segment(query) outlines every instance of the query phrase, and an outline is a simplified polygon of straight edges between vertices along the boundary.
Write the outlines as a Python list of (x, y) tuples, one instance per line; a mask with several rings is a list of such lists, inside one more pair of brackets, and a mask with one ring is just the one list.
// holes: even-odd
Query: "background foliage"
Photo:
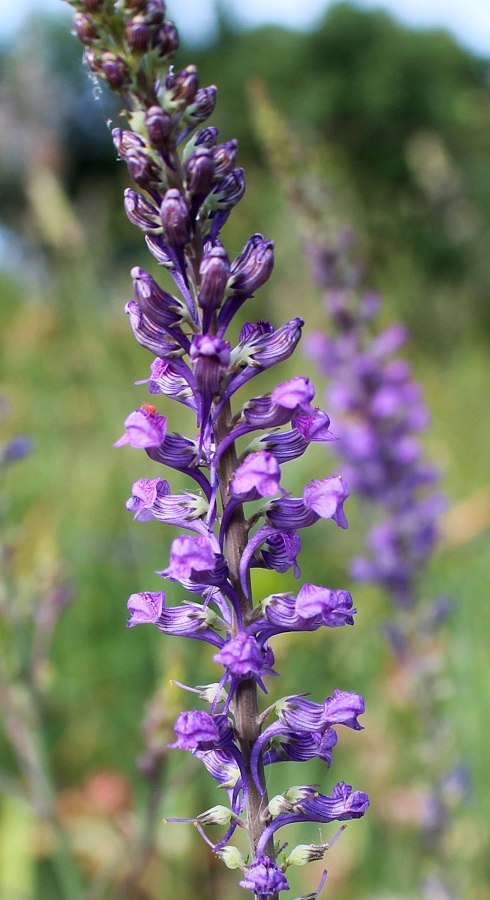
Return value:
[[(1, 382), (12, 411), (4, 435), (22, 431), (32, 436), (37, 452), (9, 471), (5, 489), (14, 550), (9, 561), (15, 584), (14, 604), (41, 593), (47, 574), (63, 563), (73, 597), (60, 619), (45, 680), (44, 735), (57, 790), (57, 803), (86, 881), (106, 897), (233, 897), (233, 876), (216, 868), (193, 829), (160, 824), (162, 814), (192, 815), (217, 801), (213, 785), (181, 754), (170, 755), (164, 766), (163, 798), (156, 821), (156, 846), (130, 895), (115, 885), (134, 847), (149, 785), (134, 766), (144, 747), (141, 724), (147, 701), (158, 690), (164, 737), (186, 696), (166, 686), (170, 677), (193, 683), (214, 678), (213, 664), (195, 650), (144, 628), (125, 632), (125, 601), (130, 592), (161, 586), (154, 570), (165, 566), (172, 534), (155, 524), (133, 524), (123, 505), (135, 477), (154, 474), (137, 453), (111, 450), (127, 413), (147, 397), (132, 381), (146, 377), (150, 360), (132, 339), (121, 309), (130, 292), (129, 268), (137, 264), (152, 268), (142, 240), (125, 219), (120, 198), (127, 174), (115, 160), (106, 123), (118, 119), (114, 103), (82, 71), (79, 48), (64, 26), (39, 19), (0, 55), (0, 301)], [(384, 292), (384, 323), (402, 318), (414, 336), (408, 352), (434, 414), (426, 453), (442, 467), (449, 505), (442, 542), (427, 579), (427, 596), (444, 591), (456, 600), (440, 651), (448, 660), (442, 703), (455, 732), (455, 747), (470, 764), (474, 791), (449, 832), (450, 849), (463, 876), (463, 896), (478, 900), (490, 897), (486, 711), (490, 702), (490, 664), (486, 646), (490, 617), (485, 591), (490, 566), (485, 537), (490, 514), (487, 350), (490, 333), (490, 130), (487, 62), (467, 54), (443, 31), (411, 32), (381, 12), (366, 13), (341, 2), (308, 34), (269, 27), (242, 34), (222, 15), (213, 46), (180, 50), (180, 63), (198, 62), (202, 82), (220, 86), (216, 123), (223, 139), (239, 137), (248, 190), (224, 235), (232, 255), (255, 230), (276, 240), (275, 276), (248, 307), (247, 318), (270, 318), (276, 325), (301, 312), (310, 328), (327, 327), (318, 292), (311, 283), (298, 234), (296, 218), (253, 130), (249, 85), (258, 78), (303, 145), (315, 148), (317, 163), (331, 190), (331, 214), (355, 225), (373, 281)], [(342, 734), (327, 786), (342, 778), (371, 794), (373, 808), (363, 823), (353, 824), (329, 854), (328, 892), (339, 900), (418, 897), (417, 793), (403, 788), (424, 764), (413, 757), (414, 726), (403, 700), (403, 686), (379, 631), (389, 603), (373, 589), (354, 587), (359, 622), (353, 628), (278, 642), (278, 669), (286, 668), (280, 694), (308, 687), (317, 700), (337, 686), (367, 695), (366, 731), (352, 742)], [(53, 836), (35, 813), (5, 790), (0, 823), (0, 898), (64, 897), (52, 864)], [(349, 500), (351, 526), (346, 535), (319, 527), (303, 540), (302, 572), (309, 581), (350, 588), (346, 565), (362, 544), (363, 513)], [(6, 778), (17, 775), (17, 764), (5, 737), (0, 737), (0, 769)], [(294, 464), (287, 487), (293, 491), (312, 473), (311, 458)], [(272, 572), (257, 578), (258, 592), (275, 590)], [(297, 892), (314, 889), (314, 868), (298, 881)], [(318, 471), (331, 474), (336, 463), (317, 452)], [(298, 370), (298, 356), (281, 370), (285, 380)], [(322, 387), (306, 358), (303, 369)], [(324, 771), (310, 774), (325, 783)]]

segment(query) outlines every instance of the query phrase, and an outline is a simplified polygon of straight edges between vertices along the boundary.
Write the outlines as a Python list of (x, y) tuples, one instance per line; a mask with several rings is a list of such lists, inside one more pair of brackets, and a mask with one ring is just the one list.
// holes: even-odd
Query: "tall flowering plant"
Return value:
[(406, 683), (421, 737), (417, 748), (426, 768), (417, 775), (424, 786), (420, 797), (418, 823), (424, 839), (422, 844), (425, 857), (418, 879), (424, 900), (455, 900), (460, 894), (461, 875), (446, 845), (455, 810), (468, 791), (467, 767), (456, 761), (455, 736), (440, 707), (441, 684), (445, 674), (438, 632), (452, 606), (444, 596), (426, 600), (422, 582), (439, 537), (438, 518), (445, 503), (438, 489), (439, 473), (425, 458), (419, 435), (429, 424), (429, 413), (408, 362), (398, 353), (408, 339), (406, 329), (398, 322), (381, 330), (377, 323), (380, 306), (380, 296), (364, 288), (361, 268), (350, 260), (352, 235), (346, 232), (324, 241), (310, 242), (312, 271), (318, 284), (323, 288), (330, 333), (320, 332), (308, 336), (308, 349), (329, 381), (328, 399), (338, 415), (336, 429), (339, 440), (336, 446), (342, 470), (364, 504), (372, 509), (374, 521), (364, 535), (366, 554), (352, 560), (351, 573), (355, 579), (377, 584), (393, 603), (394, 613), (384, 630)]
[[(200, 87), (195, 66), (177, 70), (171, 64), (179, 43), (176, 27), (167, 20), (164, 0), (73, 0), (75, 33), (84, 44), (88, 69), (120, 95), (127, 112), (127, 127), (113, 129), (113, 141), (138, 189), (127, 188), (124, 200), (128, 219), (143, 232), (149, 251), (173, 279), (175, 293), (170, 293), (142, 268), (133, 268), (134, 297), (125, 308), (136, 340), (154, 356), (146, 382), (152, 398), (162, 395), (186, 406), (196, 417), (198, 435), (192, 438), (170, 430), (165, 416), (147, 402), (127, 416), (124, 435), (114, 444), (144, 450), (151, 461), (184, 474), (195, 483), (194, 490), (174, 495), (168, 481), (158, 475), (136, 480), (127, 507), (139, 522), (154, 519), (184, 530), (171, 544), (169, 565), (160, 573), (169, 584), (169, 591), (134, 593), (130, 598), (128, 627), (151, 623), (163, 633), (208, 642), (222, 673), (217, 683), (192, 689), (202, 705), (185, 711), (176, 719), (174, 747), (191, 752), (226, 792), (230, 805), (213, 807), (192, 819), (214, 852), (230, 867), (243, 870), (241, 885), (262, 899), (289, 889), (286, 868), (321, 858), (330, 844), (299, 846), (289, 853), (275, 846), (276, 833), (287, 824), (304, 822), (327, 823), (362, 817), (369, 804), (366, 794), (340, 781), (327, 796), (311, 785), (294, 786), (269, 800), (263, 770), (284, 760), (302, 761), (318, 757), (330, 767), (338, 724), (357, 730), (365, 702), (359, 695), (337, 689), (318, 703), (302, 693), (282, 698), (260, 712), (257, 698), (267, 676), (276, 675), (271, 641), (277, 634), (353, 624), (355, 611), (350, 593), (306, 582), (297, 593), (278, 593), (253, 602), (250, 572), (257, 567), (298, 574), (299, 531), (325, 518), (347, 528), (343, 505), (349, 491), (340, 476), (312, 479), (300, 497), (291, 497), (281, 482), (281, 465), (302, 455), (311, 442), (330, 442), (329, 416), (313, 404), (315, 390), (308, 378), (299, 375), (241, 404), (234, 395), (257, 375), (291, 357), (301, 336), (303, 321), (299, 316), (278, 328), (266, 321), (243, 324), (236, 344), (227, 335), (240, 307), (268, 280), (273, 268), (273, 242), (255, 233), (232, 261), (220, 239), (221, 229), (245, 191), (244, 171), (236, 165), (237, 141), (219, 143), (217, 128), (203, 127), (216, 105), (216, 87)], [(246, 858), (229, 843), (237, 827), (247, 830), (251, 849)], [(179, 582), (191, 596), (181, 605), (172, 605), (172, 584)], [(214, 844), (204, 831), (208, 824), (222, 824), (224, 835)], [(262, 504), (251, 516), (248, 511), (253, 500)], [(237, 450), (237, 439), (245, 439), (244, 450)]]

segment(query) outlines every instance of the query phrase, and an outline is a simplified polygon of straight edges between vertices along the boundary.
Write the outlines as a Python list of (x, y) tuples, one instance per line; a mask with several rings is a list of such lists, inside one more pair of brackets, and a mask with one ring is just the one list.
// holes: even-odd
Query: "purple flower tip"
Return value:
[(242, 496), (252, 492), (261, 497), (272, 497), (278, 492), (281, 473), (279, 464), (274, 456), (266, 451), (259, 451), (248, 455), (242, 465), (237, 468), (230, 484), (230, 492), (237, 496)]
[(177, 741), (173, 744), (167, 745), (171, 748), (177, 748), (187, 750), (194, 750), (199, 749), (201, 744), (214, 743), (219, 739), (219, 730), (212, 716), (208, 713), (202, 710), (194, 710), (183, 712), (177, 719), (174, 727), (177, 737)]
[(205, 535), (197, 536), (181, 536), (173, 541), (170, 553), (170, 564), (165, 573), (178, 580), (192, 578), (192, 571), (197, 572), (212, 570), (215, 563), (215, 556), (211, 542)]
[(306, 486), (303, 495), (305, 506), (311, 509), (319, 516), (326, 519), (333, 519), (340, 528), (348, 528), (347, 520), (343, 508), (343, 504), (349, 495), (348, 488), (341, 476), (332, 476), (321, 481), (315, 479)]
[(236, 637), (227, 642), (219, 653), (214, 655), (213, 660), (223, 666), (233, 675), (240, 678), (247, 678), (253, 675), (258, 675), (263, 669), (264, 662), (262, 653), (259, 645), (254, 638), (241, 631)]
[(127, 607), (131, 615), (127, 622), (127, 627), (133, 627), (139, 624), (155, 624), (160, 617), (165, 603), (165, 592), (143, 592), (132, 594), (128, 600)]
[(248, 868), (244, 879), (239, 882), (240, 886), (253, 892), (257, 897), (262, 898), (273, 896), (281, 891), (290, 889), (286, 878), (284, 874), (274, 862), (268, 857), (264, 855), (258, 855)]
[(271, 393), (271, 398), (273, 402), (280, 406), (288, 409), (305, 408), (309, 409), (309, 406), (315, 394), (315, 390), (314, 386), (310, 380), (303, 376), (298, 376), (288, 381), (280, 384), (275, 387)]
[(134, 518), (139, 521), (150, 521), (153, 517), (151, 507), (159, 497), (167, 496), (170, 492), (170, 488), (167, 481), (158, 478), (153, 479), (140, 479), (135, 482), (132, 487), (132, 495), (126, 503), (126, 507), (129, 511), (135, 513)]
[(137, 449), (160, 446), (166, 435), (166, 418), (158, 414), (156, 408), (148, 404), (143, 404), (141, 408), (131, 413), (126, 419), (124, 423), (126, 430), (124, 435), (114, 443), (113, 447), (119, 447), (129, 443), (133, 447)]

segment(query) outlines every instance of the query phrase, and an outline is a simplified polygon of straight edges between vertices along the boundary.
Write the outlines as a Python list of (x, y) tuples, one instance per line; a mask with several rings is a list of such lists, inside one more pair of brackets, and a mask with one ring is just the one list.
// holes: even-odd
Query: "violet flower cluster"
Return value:
[(385, 626), (385, 634), (398, 660), (410, 674), (415, 707), (424, 746), (421, 754), (426, 762), (427, 790), (421, 820), (425, 851), (431, 859), (421, 886), (425, 900), (458, 898), (457, 877), (448, 877), (453, 863), (446, 858), (443, 837), (468, 789), (467, 768), (454, 760), (454, 740), (441, 713), (438, 695), (442, 662), (435, 663), (434, 640), (452, 605), (446, 597), (425, 601), (422, 579), (438, 539), (437, 519), (445, 504), (437, 489), (439, 474), (436, 468), (426, 462), (418, 435), (428, 426), (429, 417), (419, 384), (414, 380), (409, 363), (397, 354), (408, 338), (404, 326), (395, 323), (380, 331), (377, 321), (380, 303), (379, 295), (363, 289), (362, 269), (350, 260), (352, 234), (346, 230), (324, 241), (310, 242), (312, 270), (316, 281), (323, 289), (331, 334), (317, 333), (308, 336), (308, 350), (329, 382), (327, 394), (331, 407), (337, 412), (335, 452), (342, 461), (342, 469), (352, 487), (374, 512), (375, 523), (365, 533), (366, 555), (352, 560), (351, 573), (356, 579), (378, 584), (394, 603), (395, 615)]
[(328, 397), (330, 405), (337, 412), (335, 450), (342, 461), (343, 471), (352, 489), (364, 500), (375, 505), (379, 513), (376, 523), (366, 534), (367, 556), (353, 560), (352, 573), (359, 580), (375, 582), (387, 590), (398, 608), (410, 609), (418, 602), (419, 580), (437, 542), (437, 519), (443, 507), (442, 497), (433, 489), (440, 478), (437, 469), (425, 461), (418, 434), (427, 428), (429, 418), (420, 387), (413, 378), (409, 362), (396, 355), (408, 338), (403, 324), (395, 323), (380, 331), (376, 325), (380, 303), (379, 296), (375, 292), (359, 290), (361, 274), (358, 265), (349, 265), (347, 252), (351, 234), (339, 235), (338, 246), (311, 245), (311, 259), (316, 280), (325, 291), (325, 304), (333, 334), (316, 333), (308, 337), (308, 350), (315, 358), (321, 371), (329, 380)]
[[(221, 672), (217, 683), (193, 689), (202, 704), (183, 712), (175, 722), (176, 741), (170, 746), (191, 752), (226, 792), (230, 805), (214, 807), (192, 819), (205, 839), (230, 868), (242, 868), (241, 885), (259, 898), (274, 897), (289, 887), (285, 872), (289, 866), (321, 858), (329, 844), (296, 847), (289, 855), (275, 848), (276, 833), (289, 823), (331, 823), (362, 817), (369, 804), (366, 794), (340, 781), (327, 796), (311, 785), (296, 786), (269, 800), (263, 770), (275, 763), (319, 758), (330, 766), (339, 724), (358, 731), (363, 697), (337, 689), (317, 703), (301, 693), (281, 699), (259, 713), (258, 690), (266, 692), (265, 679), (276, 674), (271, 640), (278, 634), (353, 625), (355, 611), (350, 593), (307, 583), (296, 593), (276, 593), (253, 604), (250, 571), (258, 566), (283, 573), (292, 567), (298, 576), (299, 530), (329, 518), (342, 528), (348, 527), (342, 505), (349, 494), (344, 480), (336, 475), (310, 480), (300, 497), (292, 497), (282, 485), (281, 465), (302, 456), (311, 442), (331, 442), (328, 414), (314, 405), (315, 386), (301, 374), (241, 404), (234, 397), (247, 382), (291, 356), (301, 336), (303, 320), (298, 316), (277, 329), (268, 321), (246, 322), (235, 339), (229, 329), (242, 306), (268, 279), (273, 269), (273, 242), (255, 233), (231, 260), (220, 238), (221, 229), (245, 191), (244, 171), (236, 165), (237, 141), (219, 142), (217, 128), (204, 125), (216, 105), (216, 87), (201, 87), (194, 65), (177, 71), (172, 64), (179, 37), (162, 0), (73, 0), (75, 33), (86, 46), (85, 57), (89, 70), (119, 94), (127, 110), (126, 126), (113, 129), (113, 141), (137, 188), (125, 190), (125, 208), (130, 221), (143, 232), (149, 251), (174, 283), (171, 293), (142, 268), (132, 268), (134, 295), (125, 308), (136, 340), (154, 356), (146, 382), (152, 398), (173, 399), (194, 414), (199, 432), (193, 437), (172, 431), (156, 405), (145, 403), (128, 415), (123, 436), (114, 445), (142, 449), (152, 462), (187, 475), (195, 488), (175, 495), (168, 480), (150, 471), (135, 483), (126, 507), (140, 523), (154, 519), (184, 531), (171, 544), (169, 564), (160, 572), (169, 590), (136, 592), (129, 598), (129, 627), (151, 623), (164, 634), (208, 642)], [(248, 859), (228, 843), (238, 826), (247, 830), (251, 847)], [(172, 604), (172, 585), (178, 581), (191, 596), (181, 605)], [(203, 830), (210, 824), (222, 824), (224, 835), (214, 844)]]

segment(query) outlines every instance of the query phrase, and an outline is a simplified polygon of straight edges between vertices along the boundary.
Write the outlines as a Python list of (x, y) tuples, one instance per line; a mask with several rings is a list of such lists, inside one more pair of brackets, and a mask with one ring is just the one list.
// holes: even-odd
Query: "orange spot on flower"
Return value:
[(153, 415), (157, 413), (157, 409), (155, 406), (146, 403), (142, 404), (141, 409)]

